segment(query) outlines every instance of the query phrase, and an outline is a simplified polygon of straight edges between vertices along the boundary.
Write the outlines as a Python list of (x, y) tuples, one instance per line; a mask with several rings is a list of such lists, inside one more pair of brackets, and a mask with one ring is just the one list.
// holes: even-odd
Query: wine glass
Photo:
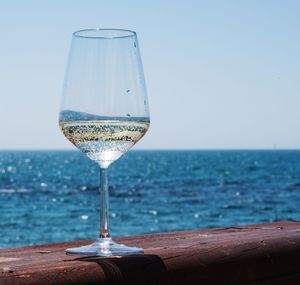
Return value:
[(100, 231), (98, 239), (92, 244), (80, 247), (66, 249), (67, 254), (77, 254), (103, 256), (114, 256), (143, 253), (143, 248), (130, 247), (114, 242), (111, 238), (109, 233), (108, 188), (107, 170), (110, 164), (119, 158), (144, 136), (149, 127), (150, 119), (148, 103), (142, 65), (136, 33), (134, 31), (119, 29), (87, 29), (74, 32), (72, 38), (70, 53), (63, 86), (61, 110), (59, 116), (59, 126), (66, 138), (91, 159), (97, 163), (100, 167)]

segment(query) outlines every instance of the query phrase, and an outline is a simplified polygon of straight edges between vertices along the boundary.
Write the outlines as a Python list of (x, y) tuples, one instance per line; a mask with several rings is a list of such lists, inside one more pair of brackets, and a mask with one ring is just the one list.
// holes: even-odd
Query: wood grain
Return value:
[(85, 241), (25, 247), (0, 250), (0, 285), (69, 284), (190, 284), (243, 284), (252, 285), (256, 284), (289, 285), (300, 285), (300, 222), (281, 221), (276, 223), (205, 230), (154, 234), (134, 237), (115, 239), (119, 242), (129, 245), (143, 247), (146, 254), (133, 256), (105, 258), (101, 257), (83, 257), (66, 255), (63, 250), (68, 247), (84, 245), (92, 241)]

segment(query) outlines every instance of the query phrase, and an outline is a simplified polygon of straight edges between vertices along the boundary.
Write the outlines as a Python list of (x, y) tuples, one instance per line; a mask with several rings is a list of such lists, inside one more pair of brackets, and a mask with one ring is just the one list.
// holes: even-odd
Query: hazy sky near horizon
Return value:
[(1, 31), (0, 54), (0, 149), (75, 149), (61, 134), (57, 122), (62, 84), (72, 34), (75, 30), (98, 27), (131, 29), (137, 31), (143, 61), (151, 112), (151, 128), (136, 148), (151, 149), (169, 149), (300, 148), (300, 1), (287, 0), (205, 1), (137, 1), (133, 0), (121, 1), (82, 0), (22, 1), (0, 1), (0, 21)]

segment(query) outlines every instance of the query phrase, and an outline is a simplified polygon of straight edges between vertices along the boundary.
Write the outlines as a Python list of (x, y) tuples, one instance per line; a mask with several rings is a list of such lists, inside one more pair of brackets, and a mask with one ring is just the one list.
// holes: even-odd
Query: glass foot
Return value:
[(129, 247), (122, 244), (119, 244), (115, 242), (110, 238), (98, 238), (95, 242), (89, 245), (74, 248), (70, 248), (66, 249), (66, 253), (69, 254), (76, 254), (94, 256), (116, 256), (131, 255), (144, 253), (144, 250), (141, 248), (133, 247)]

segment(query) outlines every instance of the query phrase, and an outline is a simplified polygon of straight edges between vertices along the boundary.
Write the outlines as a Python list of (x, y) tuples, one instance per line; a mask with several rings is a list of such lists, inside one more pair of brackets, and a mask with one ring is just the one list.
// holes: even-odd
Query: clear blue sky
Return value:
[(177, 149), (279, 148), (300, 148), (300, 1), (285, 0), (211, 1), (135, 1), (131, 0), (101, 1), (80, 1), (72, 0), (57, 1), (19, 1), (0, 1), (0, 22), (1, 30), (0, 53), (0, 149), (75, 149), (58, 130), (57, 121), (62, 83), (72, 32), (79, 29), (98, 27), (131, 29), (137, 31), (143, 60), (151, 111), (151, 129), (136, 148), (153, 149)]

